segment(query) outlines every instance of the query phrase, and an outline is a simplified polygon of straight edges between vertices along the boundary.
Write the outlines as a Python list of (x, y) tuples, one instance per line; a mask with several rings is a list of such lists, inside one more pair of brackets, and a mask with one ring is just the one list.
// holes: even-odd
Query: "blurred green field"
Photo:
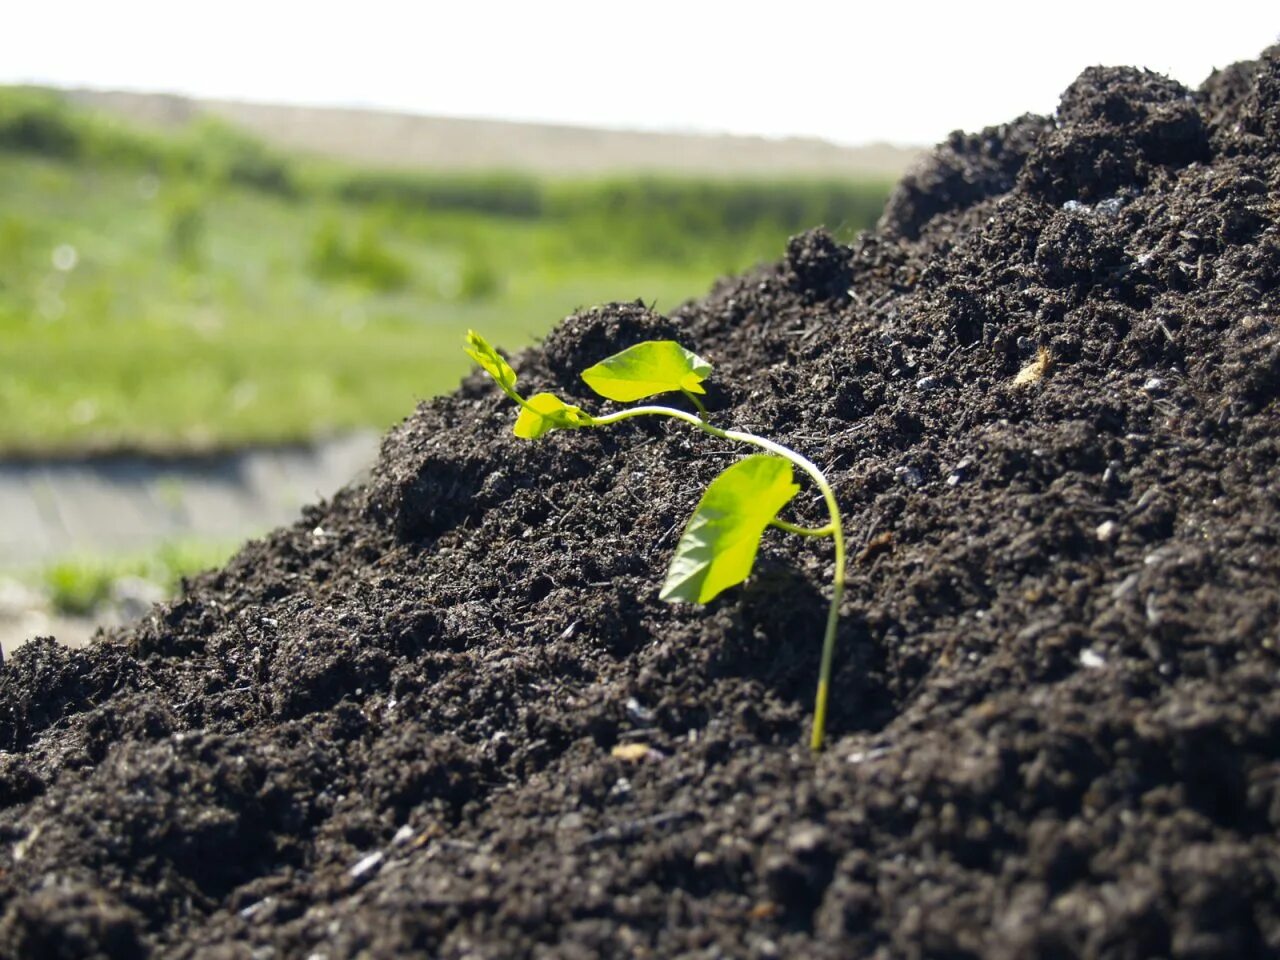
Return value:
[(884, 183), (831, 182), (743, 183), (667, 180), (544, 183), (515, 175), (451, 177), (353, 170), (318, 161), (281, 157), (237, 132), (207, 122), (178, 137), (146, 133), (75, 111), (46, 94), (0, 88), (0, 453), (38, 453), (95, 448), (189, 449), (294, 440), (360, 426), (384, 427), (409, 412), (415, 400), (451, 388), (468, 366), (458, 344), (468, 326), (509, 348), (528, 343), (574, 309), (610, 300), (644, 299), (663, 311), (705, 292), (715, 277), (779, 255), (788, 234), (821, 221), (847, 235), (870, 224), (888, 191)]
[(168, 596), (176, 596), (182, 579), (223, 565), (239, 547), (235, 544), (214, 543), (192, 540), (182, 540), (155, 545), (153, 549), (124, 555), (79, 553), (24, 572), (22, 578), (38, 588), (47, 598), (50, 609), (61, 615), (83, 617), (94, 615), (110, 602), (116, 585), (127, 579), (138, 578), (153, 584)]

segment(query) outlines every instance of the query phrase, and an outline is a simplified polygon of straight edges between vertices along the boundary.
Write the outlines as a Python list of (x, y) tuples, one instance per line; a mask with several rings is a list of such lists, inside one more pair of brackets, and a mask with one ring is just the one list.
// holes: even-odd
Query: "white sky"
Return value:
[(842, 142), (933, 143), (955, 128), (976, 129), (1029, 111), (1050, 112), (1063, 89), (1087, 64), (1140, 64), (1196, 85), (1213, 67), (1255, 56), (1280, 34), (1280, 4), (1274, 0), (1173, 2), (1070, 0), (1016, 3), (879, 0), (869, 3), (792, 0), (771, 3), (652, 0), (627, 4), (558, 0), (328, 3), (162, 0), (0, 0), (0, 81), (173, 92), (268, 102), (380, 107), (421, 113), (531, 120), (630, 128), (818, 136)]

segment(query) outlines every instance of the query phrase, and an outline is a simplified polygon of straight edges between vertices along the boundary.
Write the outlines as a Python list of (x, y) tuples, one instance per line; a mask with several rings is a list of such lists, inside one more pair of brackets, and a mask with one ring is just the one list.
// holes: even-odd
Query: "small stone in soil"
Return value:
[(1086, 648), (1080, 652), (1079, 658), (1080, 662), (1084, 667), (1091, 669), (1098, 669), (1105, 665), (1106, 660), (1092, 649)]
[(378, 868), (385, 856), (381, 851), (377, 851), (364, 857), (349, 869), (349, 875), (353, 878), (358, 879), (370, 873)]

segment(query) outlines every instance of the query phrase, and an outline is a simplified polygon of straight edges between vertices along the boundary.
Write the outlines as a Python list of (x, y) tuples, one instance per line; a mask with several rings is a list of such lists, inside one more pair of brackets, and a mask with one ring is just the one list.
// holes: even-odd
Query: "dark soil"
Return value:
[[(715, 419), (788, 441), (823, 466), (835, 484), (855, 550), (842, 622), (830, 748), (815, 760), (804, 747), (832, 560), (829, 543), (771, 533), (752, 581), (704, 609), (660, 604), (657, 591), (682, 522), (712, 475), (739, 454), (678, 424), (637, 422), (523, 442), (509, 435), (514, 409), (479, 374), (390, 433), (374, 478), (243, 553), (141, 627), (75, 653), (44, 641), (25, 648), (0, 675), (1, 956), (10, 957), (1040, 957), (1280, 957), (1280, 47), (1260, 59), (1215, 74), (1198, 92), (1136, 69), (1088, 69), (1064, 95), (1058, 113), (952, 138), (898, 188), (877, 230), (844, 247), (820, 231), (793, 240), (782, 262), (721, 283), (708, 298), (663, 317), (631, 304), (578, 313), (515, 363), (528, 389), (555, 389), (590, 405), (575, 371), (639, 339), (673, 335), (716, 363)], [(807, 491), (793, 518), (821, 524), (820, 502)], [(638, 760), (613, 756), (623, 743), (653, 748)], [(1014, 379), (1047, 348), (1044, 375)]]

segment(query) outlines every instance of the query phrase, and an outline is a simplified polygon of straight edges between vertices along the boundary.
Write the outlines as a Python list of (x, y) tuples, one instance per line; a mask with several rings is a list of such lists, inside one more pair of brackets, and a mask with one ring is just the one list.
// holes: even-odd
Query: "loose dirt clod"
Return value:
[[(662, 317), (633, 304), (580, 312), (518, 361), (522, 379), (574, 402), (587, 400), (571, 372), (660, 331), (715, 362), (726, 386), (706, 399), (717, 420), (765, 432), (806, 453), (833, 480), (859, 560), (849, 575), (826, 752), (815, 760), (801, 744), (823, 613), (824, 558), (788, 537), (766, 538), (756, 576), (700, 613), (662, 605), (656, 594), (682, 519), (734, 450), (703, 457), (684, 432), (642, 422), (531, 445), (505, 435), (509, 412), (478, 374), (389, 433), (374, 477), (244, 552), (138, 628), (74, 653), (42, 641), (20, 651), (0, 674), (0, 956), (657, 957), (1280, 957), (1280, 182), (1280, 47), (1258, 60), (1218, 72), (1197, 92), (1141, 70), (1090, 68), (1065, 92), (1058, 112), (951, 139), (897, 189), (877, 230), (844, 247), (822, 233), (796, 239), (783, 262), (722, 283), (705, 299)], [(1053, 371), (1028, 390), (1012, 382), (1038, 347), (1051, 351)], [(618, 761), (613, 748), (637, 742), (663, 754), (661, 763)], [(819, 503), (799, 504), (800, 522), (821, 522)]]

